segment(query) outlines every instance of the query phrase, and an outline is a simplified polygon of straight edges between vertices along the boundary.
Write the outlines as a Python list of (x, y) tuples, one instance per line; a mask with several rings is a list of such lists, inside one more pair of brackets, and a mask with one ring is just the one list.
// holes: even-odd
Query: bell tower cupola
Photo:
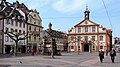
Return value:
[(88, 6), (86, 4), (86, 9), (84, 13), (85, 15), (85, 19), (88, 19), (89, 21), (89, 15), (90, 11), (88, 10)]

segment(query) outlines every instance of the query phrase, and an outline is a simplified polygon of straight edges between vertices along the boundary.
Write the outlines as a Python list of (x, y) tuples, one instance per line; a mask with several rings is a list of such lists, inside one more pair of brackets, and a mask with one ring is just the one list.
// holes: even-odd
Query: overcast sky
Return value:
[[(67, 32), (72, 27), (77, 24), (84, 19), (84, 13), (86, 5), (87, 4), (90, 11), (90, 20), (98, 24), (102, 25), (102, 26), (113, 30), (113, 36), (116, 37), (120, 37), (120, 19), (119, 21), (120, 17), (120, 0), (104, 0), (104, 2), (106, 6), (108, 12), (109, 18), (108, 17), (103, 3), (102, 0), (17, 0), (21, 2), (19, 3), (24, 3), (28, 8), (33, 9), (37, 9), (37, 10), (40, 14), (41, 19), (42, 17), (42, 27), (43, 25), (44, 29), (47, 29), (48, 27), (49, 22), (51, 22), (53, 25), (53, 29), (62, 31)], [(10, 2), (12, 2), (10, 3), (17, 1), (15, 0), (6, 0)], [(110, 17), (110, 22), (109, 20)]]

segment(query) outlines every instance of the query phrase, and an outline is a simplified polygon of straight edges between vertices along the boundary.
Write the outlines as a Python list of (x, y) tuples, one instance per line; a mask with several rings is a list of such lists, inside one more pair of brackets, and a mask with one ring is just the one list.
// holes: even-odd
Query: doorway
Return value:
[(89, 45), (88, 44), (84, 44), (84, 52), (89, 52)]

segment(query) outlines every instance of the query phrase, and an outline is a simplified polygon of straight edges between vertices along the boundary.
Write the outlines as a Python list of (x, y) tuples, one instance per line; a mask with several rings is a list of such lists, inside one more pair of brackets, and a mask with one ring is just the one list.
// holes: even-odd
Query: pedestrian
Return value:
[(35, 50), (33, 49), (30, 51), (32, 52), (32, 56), (34, 56)]
[(106, 56), (108, 56), (108, 50), (106, 50)]
[(103, 61), (104, 57), (104, 53), (101, 49), (101, 51), (99, 51), (99, 57), (101, 64)]
[(116, 52), (114, 48), (112, 48), (112, 50), (110, 52), (111, 59), (112, 63), (114, 63), (115, 57), (116, 56)]

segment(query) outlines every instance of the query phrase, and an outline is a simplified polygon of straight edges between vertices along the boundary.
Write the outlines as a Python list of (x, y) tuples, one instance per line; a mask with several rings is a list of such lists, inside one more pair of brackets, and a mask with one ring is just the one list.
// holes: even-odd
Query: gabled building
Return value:
[[(7, 31), (11, 32), (15, 34), (18, 33), (22, 34), (23, 32), (23, 34), (27, 33), (27, 17), (26, 13), (22, 10), (20, 9), (28, 10), (25, 5), (21, 4), (17, 1), (12, 4), (8, 2), (5, 1), (7, 0), (2, 0), (0, 4), (0, 19), (1, 17), (0, 22), (1, 31), (5, 31), (3, 32)], [(10, 53), (11, 50), (14, 50), (15, 44), (15, 43), (7, 34), (3, 34), (3, 33), (1, 34), (2, 40), (1, 39), (2, 44), (1, 43), (0, 45), (2, 45), (1, 47), (2, 50), (1, 53)], [(27, 40), (20, 40), (18, 43), (17, 53), (18, 52), (24, 52), (22, 53), (26, 52), (26, 50)], [(21, 36), (21, 37), (25, 37), (23, 36), (25, 35)]]
[(28, 41), (27, 48), (28, 46), (27, 51), (28, 51), (33, 49), (39, 51), (41, 47), (42, 43), (42, 39), (41, 34), (43, 29), (42, 24), (42, 20), (40, 16), (39, 15), (39, 11), (38, 13), (36, 9), (34, 10), (30, 10), (28, 16), (28, 20), (27, 27), (28, 25), (27, 29), (30, 34), (33, 34), (29, 37), (31, 38), (28, 38)]
[(68, 47), (68, 51), (71, 52), (79, 52), (77, 51), (84, 52), (90, 52), (99, 51), (101, 50), (106, 51), (106, 50), (110, 51), (112, 47), (112, 31), (109, 29), (103, 27), (96, 23), (92, 21), (91, 21), (89, 16), (90, 12), (88, 9), (88, 7), (86, 7), (86, 9), (84, 13), (84, 20), (83, 20), (79, 23), (72, 27), (68, 32), (68, 44), (69, 42)]

